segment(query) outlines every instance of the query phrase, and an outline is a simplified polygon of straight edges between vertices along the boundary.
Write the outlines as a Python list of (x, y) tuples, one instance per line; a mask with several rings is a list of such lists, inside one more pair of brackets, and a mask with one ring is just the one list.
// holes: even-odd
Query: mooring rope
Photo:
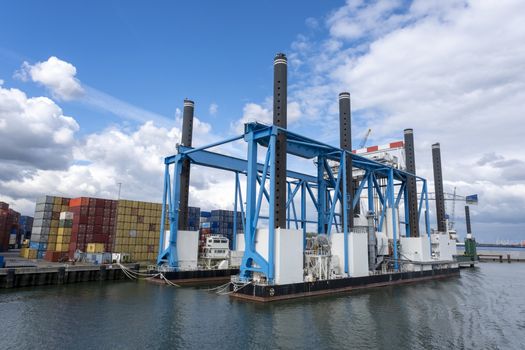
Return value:
[[(209, 292), (214, 292), (218, 295), (227, 295), (232, 294), (241, 290), (248, 285), (252, 283), (250, 280), (250, 282), (242, 283), (236, 283), (231, 281), (219, 286), (214, 288), (208, 289)], [(234, 286), (232, 290), (230, 290), (230, 286)]]
[(138, 271), (132, 270), (125, 266), (119, 263), (116, 264), (121, 268), (121, 269), (125, 275), (129, 278), (133, 280), (140, 279), (145, 279), (149, 280), (154, 278), (159, 277), (167, 284), (171, 286), (177, 287), (181, 287), (168, 279), (167, 279), (164, 274), (160, 272), (156, 273), (142, 273)]

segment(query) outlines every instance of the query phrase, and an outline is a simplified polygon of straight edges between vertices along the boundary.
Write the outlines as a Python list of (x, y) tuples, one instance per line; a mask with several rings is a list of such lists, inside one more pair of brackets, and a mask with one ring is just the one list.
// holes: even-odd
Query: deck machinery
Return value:
[[(178, 154), (165, 158), (165, 167), (161, 242), (165, 241), (164, 235), (168, 233), (167, 244), (161, 244), (158, 264), (181, 270), (181, 248), (178, 243), (189, 233), (179, 229), (181, 193), (181, 179), (186, 164), (194, 164), (232, 172), (235, 179), (234, 214), (234, 247), (243, 254), (239, 275), (232, 277), (233, 282), (243, 284), (243, 289), (236, 289), (234, 296), (259, 298), (263, 300), (274, 297), (292, 297), (316, 290), (321, 293), (331, 289), (349, 288), (357, 284), (361, 286), (372, 284), (394, 283), (457, 273), (455, 264), (444, 248), (451, 243), (443, 235), (442, 256), (432, 256), (427, 180), (415, 174), (415, 163), (411, 162), (406, 172), (353, 153), (351, 145), (350, 93), (339, 94), (341, 133), (341, 146), (336, 147), (287, 130), (286, 116), (287, 62), (285, 54), (277, 54), (274, 60), (274, 121), (272, 126), (254, 122), (244, 124), (244, 134), (202, 147), (195, 148), (183, 144), (178, 146)], [(212, 149), (244, 139), (248, 155), (244, 159), (226, 155)], [(312, 161), (317, 165), (316, 173), (304, 173), (287, 169), (288, 155)], [(246, 176), (245, 205), (241, 188), (240, 176)], [(170, 231), (164, 231), (165, 216), (169, 217)], [(262, 202), (267, 201), (268, 215), (263, 215)], [(242, 222), (237, 222), (237, 212), (240, 208)], [(424, 230), (419, 230), (419, 224), (424, 216)], [(339, 163), (337, 172), (333, 171), (332, 163)], [(237, 234), (237, 229), (242, 225), (244, 234)], [(408, 146), (413, 147), (413, 139), (409, 139)], [(407, 154), (413, 156), (413, 148)], [(363, 201), (366, 209), (359, 205)]]

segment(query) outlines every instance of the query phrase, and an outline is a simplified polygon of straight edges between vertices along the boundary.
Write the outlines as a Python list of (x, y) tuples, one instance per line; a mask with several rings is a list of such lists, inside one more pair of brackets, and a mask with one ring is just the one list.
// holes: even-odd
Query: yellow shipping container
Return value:
[(37, 259), (37, 251), (38, 250), (34, 249), (29, 248), (28, 251), (28, 259)]
[(58, 235), (57, 238), (57, 244), (63, 243), (65, 244), (69, 244), (70, 242), (70, 236), (66, 236)]
[(71, 235), (71, 228), (69, 228), (59, 227), (57, 231), (57, 234), (60, 235)]
[(20, 252), (20, 256), (27, 259), (29, 255), (29, 248), (25, 247), (23, 248), (21, 248)]
[(88, 243), (87, 248), (87, 252), (90, 253), (103, 253), (105, 248), (103, 243)]
[(69, 249), (69, 244), (63, 243), (58, 243), (57, 242), (55, 251), (62, 252), (67, 252)]

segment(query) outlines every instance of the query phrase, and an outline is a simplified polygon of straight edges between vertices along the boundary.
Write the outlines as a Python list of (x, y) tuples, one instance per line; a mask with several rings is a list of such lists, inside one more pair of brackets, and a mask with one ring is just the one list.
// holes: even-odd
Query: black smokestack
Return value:
[[(187, 158), (182, 161), (182, 165), (180, 183), (180, 200), (179, 209), (178, 230), (187, 230), (189, 217), (188, 207), (189, 193), (190, 171), (190, 162)], [(184, 102), (183, 117), (183, 121), (181, 143), (183, 146), (190, 147), (192, 146), (192, 135), (194, 112), (194, 102), (185, 98)]]
[(465, 206), (465, 214), (466, 224), (467, 234), (471, 234), (472, 233), (471, 228), (471, 224), (470, 215), (469, 206)]
[[(286, 135), (279, 131), (276, 142), (276, 157), (275, 172), (276, 176), (275, 183), (275, 206), (274, 210), (275, 223), (275, 227), (286, 228), (286, 173), (287, 150), (286, 147)], [(286, 55), (282, 53), (277, 53), (274, 59), (274, 87), (273, 110), (273, 124), (285, 129), (287, 128), (287, 60)]]
[[(352, 152), (351, 125), (351, 109), (350, 94), (347, 92), (343, 92), (339, 94), (340, 133), (340, 148), (347, 151)], [(346, 168), (345, 166), (346, 176), (346, 183), (341, 185), (346, 186), (348, 202), (347, 201), (348, 209), (347, 213), (348, 223), (348, 230), (351, 230), (354, 226), (354, 217), (352, 207), (354, 192), (354, 186), (352, 174), (352, 158), (350, 154), (346, 154), (345, 157)]]
[(434, 174), (435, 192), (436, 212), (438, 231), (442, 232), (446, 232), (445, 206), (444, 197), (443, 182), (441, 161), (440, 148), (440, 143), (436, 143), (432, 145), (433, 169)]
[[(409, 176), (407, 180), (408, 204), (408, 210), (409, 216), (408, 221), (410, 229), (410, 237), (419, 237), (419, 225), (417, 203), (417, 185), (415, 176)], [(413, 129), (404, 129), (404, 139), (406, 163), (406, 171), (411, 174), (416, 175), (415, 155), (414, 142)]]

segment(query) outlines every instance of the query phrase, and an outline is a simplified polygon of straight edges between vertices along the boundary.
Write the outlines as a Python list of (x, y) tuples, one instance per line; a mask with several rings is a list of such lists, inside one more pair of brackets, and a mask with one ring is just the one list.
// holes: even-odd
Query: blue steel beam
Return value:
[(389, 173), (388, 180), (388, 195), (390, 207), (392, 214), (393, 236), (393, 246), (394, 264), (394, 268), (397, 272), (399, 268), (398, 265), (398, 261), (397, 238), (397, 230), (396, 211), (394, 199), (395, 197), (394, 190), (394, 186), (393, 169), (391, 169)]
[[(200, 150), (189, 154), (185, 151), (190, 151), (195, 149), (182, 146), (179, 146), (179, 152), (182, 154), (186, 154), (188, 157), (194, 164), (229, 171), (238, 172), (243, 174), (247, 174), (248, 165), (248, 161), (243, 159), (238, 158), (204, 150)], [(287, 177), (300, 180), (316, 183), (318, 178), (310, 175), (288, 170), (287, 173)], [(172, 163), (175, 156), (171, 156), (166, 159), (165, 163)], [(259, 163), (257, 165), (257, 171), (262, 172), (263, 168), (263, 164)]]
[[(328, 222), (327, 233), (329, 236), (331, 233), (332, 221), (334, 220), (334, 216), (336, 205), (338, 201), (340, 198), (339, 194), (340, 194), (341, 177), (345, 177), (345, 169), (340, 169), (335, 186), (333, 198), (332, 203), (330, 210)], [(345, 153), (341, 152), (341, 164), (344, 164), (344, 154)], [(346, 197), (345, 195), (342, 196), (346, 199), (343, 202), (347, 202)], [(345, 186), (341, 186), (345, 188), (347, 187)], [(347, 225), (346, 221), (344, 224)], [(346, 191), (343, 192), (346, 193)]]

